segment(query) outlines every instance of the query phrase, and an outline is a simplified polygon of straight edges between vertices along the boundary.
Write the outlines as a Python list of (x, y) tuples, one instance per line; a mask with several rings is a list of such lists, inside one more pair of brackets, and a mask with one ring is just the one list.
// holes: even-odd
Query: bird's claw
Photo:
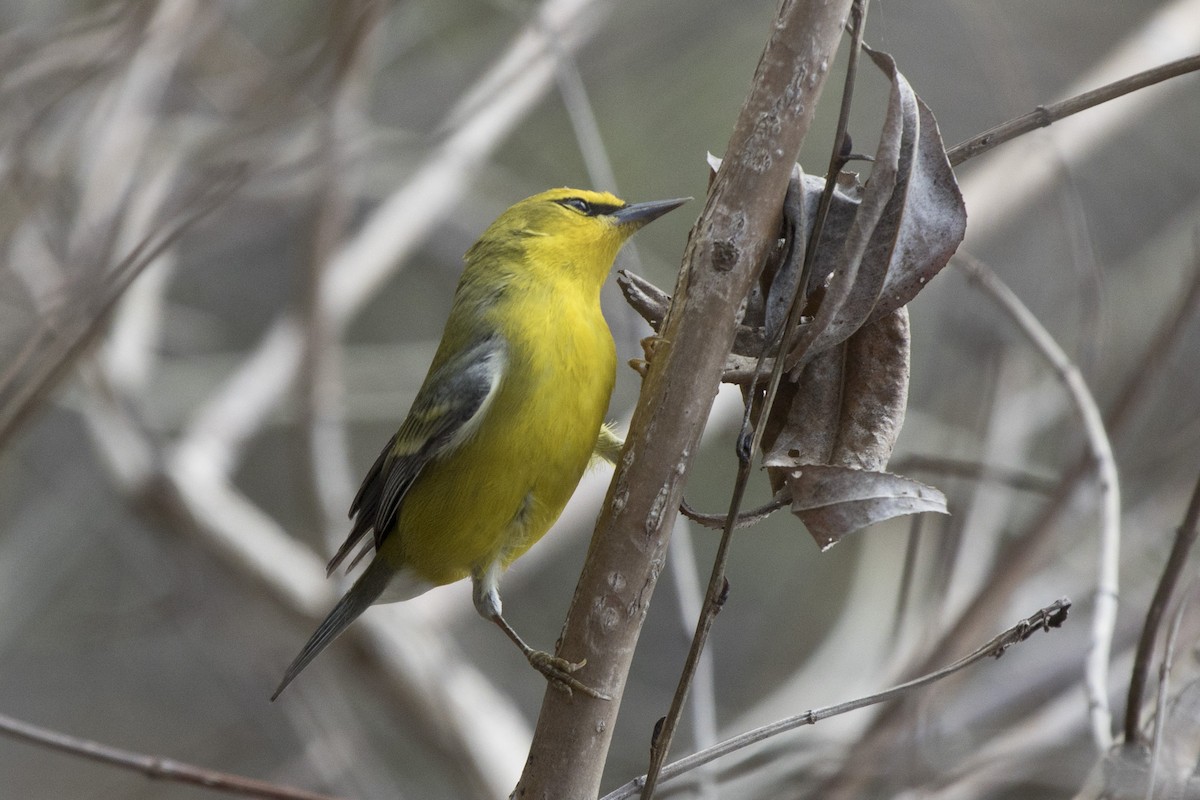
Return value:
[(590, 697), (601, 700), (611, 700), (610, 696), (586, 685), (574, 677), (573, 673), (585, 666), (588, 661), (573, 662), (552, 655), (546, 652), (534, 650), (527, 655), (530, 665), (539, 672), (554, 686), (569, 696), (576, 690)]
[(644, 358), (640, 358), (630, 359), (629, 366), (639, 373), (641, 377), (645, 378), (652, 360), (656, 351), (661, 345), (665, 344), (665, 340), (657, 334), (653, 334), (640, 340)]

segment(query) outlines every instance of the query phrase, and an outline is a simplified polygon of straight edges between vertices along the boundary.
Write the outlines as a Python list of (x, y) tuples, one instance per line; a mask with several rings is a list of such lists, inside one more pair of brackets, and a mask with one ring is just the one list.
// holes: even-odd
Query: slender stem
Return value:
[(1161, 623), (1200, 530), (1200, 480), (1198, 480), (1188, 505), (1182, 525), (1178, 530), (1170, 553), (1149, 608), (1137, 647), (1126, 707), (1124, 730), (1124, 741), (1129, 744), (1141, 741), (1141, 711), (1144, 693), (1156, 640)]
[(947, 150), (947, 156), (951, 165), (955, 166), (984, 153), (1001, 144), (1038, 128), (1045, 127), (1064, 118), (1124, 95), (1177, 76), (1200, 70), (1200, 55), (1194, 55), (1147, 70), (1053, 104), (1037, 107), (1032, 111), (994, 127)]
[(714, 561), (703, 608), (699, 617), (691, 645), (668, 713), (656, 731), (651, 744), (651, 755), (641, 800), (651, 800), (659, 774), (667, 756), (688, 692), (713, 623), (725, 601), (729, 588), (725, 573), (737, 515), (749, 477), (751, 466), (750, 460), (741, 460), (730, 505), (730, 509)]
[[(697, 571), (698, 564), (691, 527), (684, 519), (677, 518), (672, 537), (668, 568), (671, 573), (678, 601), (678, 610), (682, 629), (687, 630), (702, 612), (704, 596)], [(691, 743), (697, 750), (715, 745), (720, 741), (717, 719), (717, 688), (715, 682), (713, 651), (707, 649), (701, 653), (688, 708), (691, 721)], [(709, 770), (699, 770), (694, 783), (695, 800), (713, 800), (718, 795), (715, 773)]]
[(164, 780), (193, 785), (224, 792), (269, 800), (338, 800), (332, 796), (300, 790), (243, 777), (205, 769), (166, 758), (129, 751), (91, 740), (79, 738), (35, 725), (4, 715), (0, 715), (0, 733), (22, 741), (110, 765), (139, 772), (151, 779)]
[[(735, 527), (739, 529), (752, 526), (766, 518), (776, 511), (790, 504), (791, 499), (785, 488), (782, 494), (763, 505), (738, 514), (735, 521)], [(685, 501), (680, 503), (680, 512), (689, 519), (707, 528), (723, 531), (729, 517), (728, 513), (722, 514), (709, 514), (697, 510)]]
[[(881, 692), (838, 704), (810, 710), (745, 732), (666, 766), (661, 770), (661, 779), (666, 780), (708, 763), (720, 757), (785, 732), (855, 710), (892, 700), (905, 694), (943, 679), (985, 658), (998, 658), (1011, 646), (1026, 640), (1038, 630), (1048, 631), (1061, 626), (1066, 619), (1071, 603), (1064, 597), (1011, 627), (968, 655), (941, 669)], [(636, 796), (648, 777), (643, 775), (605, 796), (600, 800), (625, 800)]]

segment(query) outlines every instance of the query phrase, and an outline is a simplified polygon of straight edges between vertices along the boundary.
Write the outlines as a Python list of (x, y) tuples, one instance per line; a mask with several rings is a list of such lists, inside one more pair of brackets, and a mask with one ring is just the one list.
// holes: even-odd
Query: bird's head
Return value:
[(573, 270), (579, 278), (598, 288), (611, 268), (619, 248), (638, 229), (690, 199), (686, 198), (630, 204), (609, 193), (558, 187), (515, 203), (492, 224), (467, 256), (468, 262), (494, 248), (519, 248), (529, 269)]

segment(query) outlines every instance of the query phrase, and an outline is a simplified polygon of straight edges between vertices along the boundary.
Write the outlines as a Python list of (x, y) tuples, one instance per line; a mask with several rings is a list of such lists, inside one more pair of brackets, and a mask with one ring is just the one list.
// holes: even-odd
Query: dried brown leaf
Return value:
[(804, 366), (798, 381), (782, 383), (764, 433), (764, 465), (771, 468), (796, 464), (828, 464), (870, 471), (884, 470), (904, 421), (909, 373), (909, 331), (907, 311), (903, 307), (877, 322), (863, 327), (845, 343), (823, 351)]
[[(832, 215), (822, 235), (823, 242), (814, 271), (819, 278), (829, 275), (826, 295), (812, 323), (802, 330), (788, 356), (789, 370), (823, 350), (849, 338), (864, 322), (877, 320), (909, 302), (932, 277), (943, 268), (965, 235), (966, 211), (933, 114), (912, 89), (889, 55), (868, 49), (868, 53), (892, 83), (888, 108), (870, 180), (859, 193), (839, 182), (847, 206), (860, 196), (851, 226)], [(824, 181), (802, 181), (806, 193), (819, 193)], [(830, 258), (836, 258), (836, 269), (828, 270)]]
[(830, 463), (870, 471), (882, 470), (886, 467), (905, 418), (909, 373), (909, 319), (906, 307), (901, 307), (876, 322), (865, 325), (847, 341), (846, 349), (841, 420)]
[[(895, 233), (884, 288), (869, 318), (873, 321), (908, 303), (946, 264), (964, 238), (967, 218), (965, 205), (952, 169), (946, 157), (944, 144), (934, 114), (920, 98), (916, 97), (919, 119), (916, 152), (899, 226)], [(882, 58), (893, 64), (889, 56), (868, 50), (878, 64)]]
[(780, 385), (763, 438), (765, 467), (830, 463), (842, 423), (842, 392), (845, 364), (845, 347), (833, 347), (819, 354), (804, 366), (797, 381), (786, 381)]
[(847, 534), (881, 521), (904, 515), (929, 511), (947, 513), (946, 498), (939, 490), (904, 477), (887, 473), (858, 470), (847, 467), (827, 465), (795, 465), (788, 473), (786, 482), (792, 498), (792, 511), (804, 524), (822, 550), (828, 549)]
[(823, 241), (838, 253), (838, 266), (831, 274), (823, 301), (812, 323), (800, 331), (787, 357), (786, 366), (792, 371), (807, 358), (849, 338), (868, 318), (885, 284), (890, 260), (891, 243), (895, 237), (888, 232), (898, 229), (903, 210), (916, 142), (919, 116), (915, 94), (889, 57), (886, 64), (878, 61), (892, 82), (887, 111), (870, 179), (863, 190), (857, 213), (844, 239), (840, 241), (823, 232)]

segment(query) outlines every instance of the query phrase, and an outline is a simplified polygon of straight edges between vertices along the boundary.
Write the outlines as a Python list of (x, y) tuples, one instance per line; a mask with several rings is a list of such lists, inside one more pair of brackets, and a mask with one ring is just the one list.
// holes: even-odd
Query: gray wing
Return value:
[(393, 529), (405, 495), (426, 464), (450, 452), (472, 434), (483, 417), (500, 383), (506, 363), (506, 345), (500, 335), (493, 335), (465, 349), (429, 374), (399, 430), (388, 442), (368, 472), (350, 508), (352, 528), (345, 541), (327, 565), (330, 575), (367, 534), (373, 531), (376, 550)]

